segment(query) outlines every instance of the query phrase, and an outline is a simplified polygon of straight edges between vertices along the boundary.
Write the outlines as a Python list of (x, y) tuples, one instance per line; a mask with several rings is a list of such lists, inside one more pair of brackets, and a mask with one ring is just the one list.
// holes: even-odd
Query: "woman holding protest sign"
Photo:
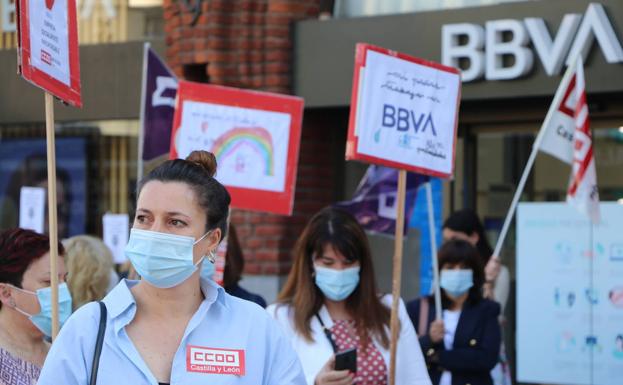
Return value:
[[(52, 335), (51, 306), (49, 237), (29, 230), (13, 229), (0, 232), (0, 385), (36, 384), (44, 361), (49, 349), (49, 343), (44, 339)], [(58, 248), (59, 302), (59, 319), (62, 324), (71, 313), (72, 307), (71, 297), (65, 283), (65, 268), (62, 256), (64, 252), (63, 246), (59, 243)]]
[(276, 323), (257, 305), (231, 296), (211, 280), (200, 279), (201, 263), (209, 263), (226, 230), (230, 199), (229, 193), (215, 178), (216, 160), (213, 154), (203, 151), (194, 151), (185, 159), (168, 160), (154, 169), (139, 184), (135, 219), (125, 253), (141, 277), (141, 281), (122, 281), (99, 303), (90, 303), (80, 308), (68, 321), (52, 347), (41, 373), (39, 385), (79, 385), (94, 384), (99, 379), (101, 384), (125, 383), (130, 384), (232, 384), (274, 384), (297, 385), (304, 384), (303, 372), (297, 357)]
[(420, 345), (426, 357), (426, 361), (431, 379), (435, 385), (467, 384), (478, 385), (493, 385), (490, 372), (497, 362), (500, 349), (501, 335), (498, 319), (500, 312), (500, 304), (482, 297), (482, 286), (484, 282), (484, 275), (481, 261), (477, 249), (465, 240), (452, 240), (445, 243), (438, 252), (443, 314), (437, 319), (433, 300), (429, 295), (407, 303), (407, 311), (418, 333)]
[[(391, 296), (378, 295), (368, 240), (362, 228), (349, 213), (335, 208), (326, 208), (318, 213), (310, 220), (296, 244), (294, 250), (294, 265), (276, 304), (269, 306), (268, 311), (283, 326), (300, 358), (309, 385), (341, 384), (376, 385), (388, 383), (389, 353), (389, 331)], [(430, 385), (430, 383), (415, 333), (402, 302), (399, 309), (400, 323), (400, 336), (398, 340), (396, 384)], [(341, 366), (341, 358), (350, 355), (353, 360), (352, 365)], [(343, 353), (354, 348), (356, 353)]]

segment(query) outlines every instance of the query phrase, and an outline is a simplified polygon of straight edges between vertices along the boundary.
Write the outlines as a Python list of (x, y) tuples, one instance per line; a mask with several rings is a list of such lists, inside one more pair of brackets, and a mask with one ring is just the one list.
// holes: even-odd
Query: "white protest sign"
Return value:
[(289, 136), (291, 116), (283, 112), (269, 111), (193, 101), (184, 101), (181, 126), (184, 128), (176, 138), (178, 156), (184, 158), (194, 150), (208, 149), (217, 157), (219, 170), (216, 177), (223, 185), (244, 188), (249, 188), (281, 192), (285, 190)]
[(32, 66), (63, 83), (69, 86), (70, 82), (69, 42), (68, 21), (68, 7), (67, 0), (45, 0), (45, 6), (30, 6), (29, 11), (31, 56)]
[(110, 249), (113, 255), (113, 260), (115, 264), (119, 264), (124, 263), (127, 259), (124, 254), (124, 250), (129, 238), (129, 218), (128, 214), (105, 214), (103, 217), (103, 238), (104, 242)]
[(44, 233), (45, 208), (46, 190), (41, 187), (22, 187), (20, 193), (19, 227), (25, 229), (29, 229), (39, 233)]
[(362, 44), (357, 47), (357, 59), (355, 71), (359, 71), (355, 84), (354, 97), (355, 112), (351, 113), (347, 150), (347, 159), (360, 160), (429, 175), (449, 178), (453, 174), (458, 108), (461, 81), (458, 70), (404, 55), (380, 48)]

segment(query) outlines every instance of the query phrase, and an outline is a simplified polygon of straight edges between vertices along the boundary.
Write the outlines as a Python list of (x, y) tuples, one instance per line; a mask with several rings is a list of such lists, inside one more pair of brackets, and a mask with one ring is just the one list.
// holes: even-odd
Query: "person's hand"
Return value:
[(354, 379), (355, 375), (347, 370), (343, 370), (339, 371), (334, 370), (335, 364), (335, 356), (332, 356), (322, 368), (316, 377), (313, 385), (351, 385), (354, 383)]
[(485, 278), (487, 283), (493, 284), (499, 275), (501, 268), (501, 262), (498, 256), (495, 255), (490, 258), (485, 267)]
[(432, 342), (436, 344), (442, 341), (443, 341), (445, 331), (444, 322), (441, 320), (436, 320), (431, 323), (429, 330), (429, 336)]

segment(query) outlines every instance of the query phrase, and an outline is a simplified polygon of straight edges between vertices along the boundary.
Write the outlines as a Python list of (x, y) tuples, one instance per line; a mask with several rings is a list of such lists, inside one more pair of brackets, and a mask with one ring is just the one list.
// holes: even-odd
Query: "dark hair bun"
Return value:
[(207, 151), (199, 150), (194, 150), (186, 157), (186, 161), (193, 163), (201, 167), (212, 177), (216, 174), (217, 166), (217, 162), (215, 157), (213, 153)]

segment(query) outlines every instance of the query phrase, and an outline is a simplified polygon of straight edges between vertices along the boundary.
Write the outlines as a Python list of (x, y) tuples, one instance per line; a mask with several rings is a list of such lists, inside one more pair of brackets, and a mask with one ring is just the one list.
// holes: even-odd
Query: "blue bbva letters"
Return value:
[[(396, 108), (394, 105), (384, 104), (383, 109), (382, 126), (391, 128), (395, 127), (399, 131), (403, 132), (408, 131), (412, 125), (415, 132), (416, 133), (420, 132), (420, 127), (422, 133), (425, 132), (427, 127), (430, 126), (433, 135), (437, 136), (431, 113), (426, 114), (421, 113), (417, 115), (415, 111), (402, 108)], [(418, 116), (416, 120), (416, 115)]]

